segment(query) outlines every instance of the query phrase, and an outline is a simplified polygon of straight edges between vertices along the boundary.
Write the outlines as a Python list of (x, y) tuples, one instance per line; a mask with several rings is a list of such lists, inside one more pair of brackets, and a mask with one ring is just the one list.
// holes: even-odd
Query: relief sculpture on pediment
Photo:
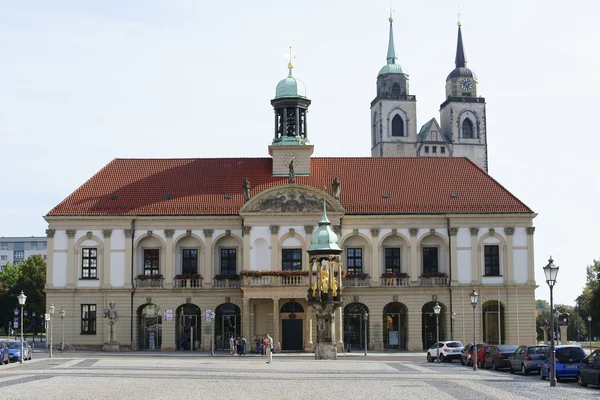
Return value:
[[(284, 190), (275, 193), (261, 200), (252, 206), (250, 210), (255, 212), (264, 211), (293, 212), (317, 212), (322, 210), (322, 199), (320, 199), (315, 195), (303, 191), (295, 190), (286, 191)], [(327, 209), (330, 210), (331, 208), (328, 204)]]

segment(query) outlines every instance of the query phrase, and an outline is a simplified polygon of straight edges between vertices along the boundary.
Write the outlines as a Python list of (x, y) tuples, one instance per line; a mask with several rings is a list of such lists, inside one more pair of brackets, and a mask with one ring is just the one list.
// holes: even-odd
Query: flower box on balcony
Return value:
[(425, 273), (421, 274), (420, 278), (446, 278), (449, 276), (445, 273), (437, 272), (439, 273)]
[(381, 278), (387, 278), (385, 279), (396, 278), (407, 278), (409, 274), (405, 273), (383, 273), (381, 276)]
[(240, 275), (223, 275), (219, 274), (214, 276), (214, 280), (221, 280), (238, 281), (241, 279)]
[(259, 278), (265, 276), (287, 277), (298, 276), (308, 276), (310, 272), (306, 271), (291, 271), (269, 270), (262, 271), (250, 270), (244, 270), (239, 274), (243, 277), (254, 277)]
[(135, 278), (141, 281), (150, 280), (158, 280), (163, 279), (163, 275), (159, 274), (149, 275), (140, 274), (142, 275), (139, 275)]
[(362, 279), (362, 280), (371, 278), (370, 277), (370, 275), (366, 273), (354, 274), (350, 274), (346, 273), (344, 277), (346, 279)]
[(203, 279), (202, 275), (198, 274), (179, 274), (174, 277), (174, 279)]

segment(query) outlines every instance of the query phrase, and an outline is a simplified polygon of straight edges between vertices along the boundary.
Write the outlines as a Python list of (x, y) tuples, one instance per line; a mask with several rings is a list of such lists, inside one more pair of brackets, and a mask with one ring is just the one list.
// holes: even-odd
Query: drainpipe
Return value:
[(453, 302), (453, 296), (451, 284), (452, 280), (452, 259), (451, 244), (452, 238), (450, 230), (450, 219), (451, 218), (447, 217), (447, 232), (449, 240), (449, 276), (448, 285), (450, 301), (450, 325), (451, 329), (450, 332), (450, 336), (451, 340), (454, 340), (454, 323), (452, 322)]
[(131, 222), (131, 261), (130, 259), (131, 267), (131, 285), (130, 312), (130, 350), (134, 352), (134, 342), (133, 338), (134, 334), (133, 335), (134, 329), (134, 295), (135, 291), (134, 270), (134, 254), (135, 250), (134, 247), (135, 225), (135, 218)]

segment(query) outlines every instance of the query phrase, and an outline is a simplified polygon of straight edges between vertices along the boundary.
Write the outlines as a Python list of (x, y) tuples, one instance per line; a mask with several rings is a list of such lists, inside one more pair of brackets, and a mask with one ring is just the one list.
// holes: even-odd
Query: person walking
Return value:
[(259, 336), (257, 335), (255, 339), (256, 353), (259, 354), (261, 353), (261, 344), (262, 342)]
[(229, 349), (230, 355), (233, 355), (234, 353), (234, 341), (233, 336), (230, 336), (229, 339)]
[(241, 337), (240, 341), (240, 345), (241, 355), (245, 356), (247, 351), (247, 341), (245, 337)]
[(273, 340), (267, 333), (265, 337), (266, 341), (266, 352), (268, 359), (269, 360), (265, 363), (270, 363), (272, 362), (273, 344)]

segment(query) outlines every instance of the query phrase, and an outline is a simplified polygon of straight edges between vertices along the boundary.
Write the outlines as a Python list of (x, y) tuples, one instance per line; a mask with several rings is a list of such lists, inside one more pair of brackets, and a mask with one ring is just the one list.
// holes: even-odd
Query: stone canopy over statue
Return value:
[(108, 342), (104, 343), (103, 350), (106, 351), (120, 351), (120, 346), (116, 339), (116, 323), (119, 319), (119, 314), (115, 307), (115, 302), (109, 302), (109, 308), (104, 310), (104, 318), (108, 318), (109, 328), (109, 333)]

